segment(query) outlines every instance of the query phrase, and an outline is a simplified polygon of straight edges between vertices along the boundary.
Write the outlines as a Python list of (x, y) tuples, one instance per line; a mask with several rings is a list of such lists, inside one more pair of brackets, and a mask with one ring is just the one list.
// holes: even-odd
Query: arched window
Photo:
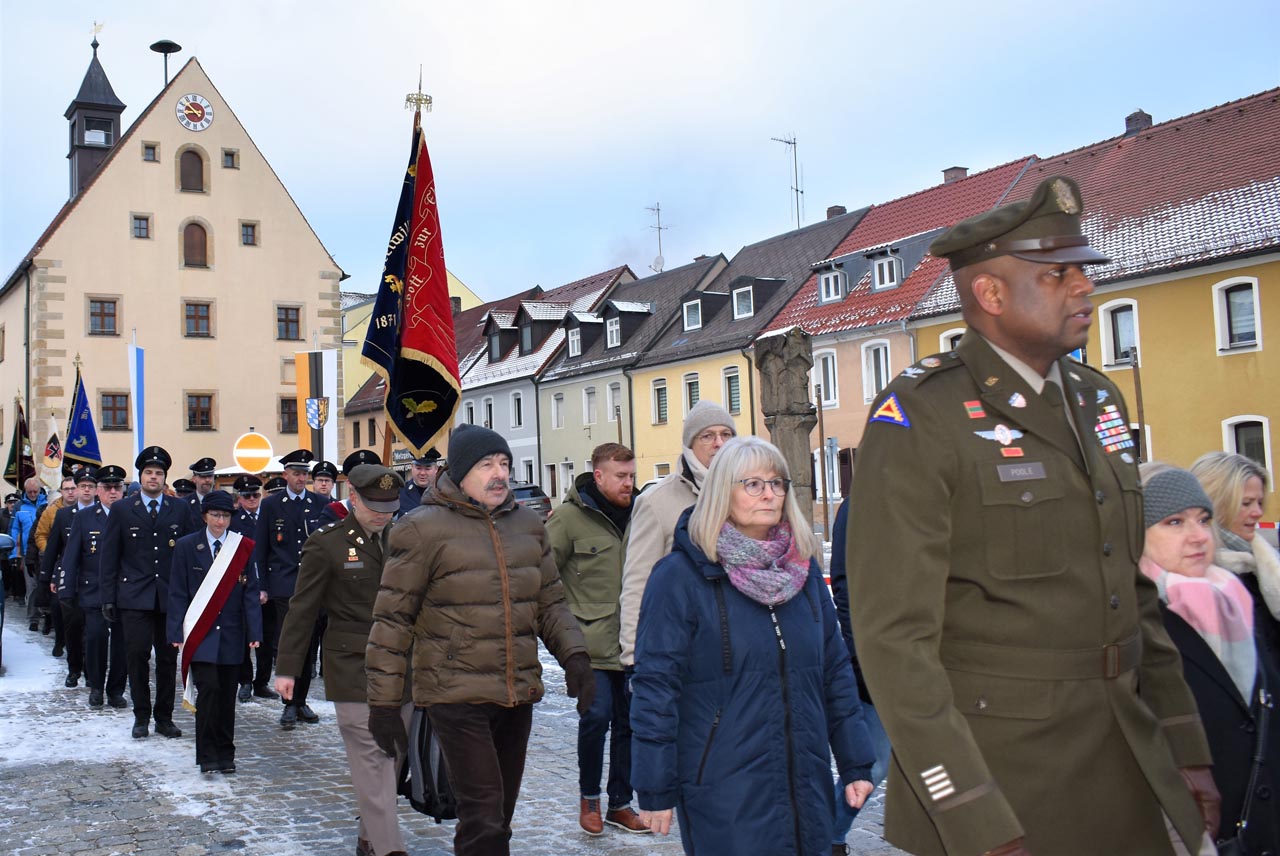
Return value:
[(189, 149), (183, 152), (180, 157), (180, 188), (184, 191), (204, 192), (204, 165), (202, 157), (198, 152)]
[(204, 227), (197, 223), (189, 223), (183, 229), (183, 258), (185, 267), (207, 267), (207, 233)]

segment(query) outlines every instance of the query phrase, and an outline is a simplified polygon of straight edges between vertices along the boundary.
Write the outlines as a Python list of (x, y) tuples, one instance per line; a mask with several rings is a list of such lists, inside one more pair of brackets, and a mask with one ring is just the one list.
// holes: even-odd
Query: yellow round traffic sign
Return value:
[(264, 470), (270, 462), (273, 455), (272, 447), (268, 438), (260, 433), (250, 432), (240, 436), (235, 443), (233, 449), (233, 455), (238, 467), (248, 473), (258, 473)]

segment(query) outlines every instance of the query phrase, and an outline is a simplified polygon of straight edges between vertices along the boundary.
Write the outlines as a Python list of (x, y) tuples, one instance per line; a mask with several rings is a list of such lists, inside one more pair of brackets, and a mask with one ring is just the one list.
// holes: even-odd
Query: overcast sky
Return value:
[(858, 208), (938, 184), (943, 168), (958, 164), (976, 172), (1031, 153), (1044, 157), (1120, 134), (1126, 114), (1142, 107), (1160, 122), (1280, 85), (1280, 5), (1273, 0), (1036, 3), (795, 0), (595, 2), (385, 2), (198, 0), (180, 3), (0, 2), (0, 277), (12, 270), (67, 197), (66, 110), (89, 64), (92, 22), (102, 22), (100, 58), (131, 124), (163, 85), (162, 60), (147, 45), (164, 37), (183, 45), (170, 70), (195, 55), (349, 277), (345, 290), (375, 291), (409, 146), (411, 121), (403, 96), (416, 88), (419, 64), (436, 109), (424, 120), (435, 170), (447, 267), (487, 300), (538, 284), (548, 288), (624, 263), (645, 276), (659, 248), (649, 207), (662, 203), (662, 251), (669, 269), (702, 254), (726, 253), (793, 227), (788, 148), (770, 138), (795, 135), (803, 174), (805, 224), (822, 219), (829, 204)]

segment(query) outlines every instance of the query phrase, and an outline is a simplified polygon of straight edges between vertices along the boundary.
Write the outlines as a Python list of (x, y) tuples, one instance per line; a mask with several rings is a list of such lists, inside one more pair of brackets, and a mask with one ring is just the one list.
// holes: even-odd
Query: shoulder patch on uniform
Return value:
[(896, 393), (891, 393), (883, 399), (880, 405), (870, 418), (868, 422), (885, 422), (907, 428), (911, 428), (911, 423), (903, 410), (897, 397)]
[(898, 377), (914, 380), (919, 380), (936, 372), (961, 364), (954, 351), (924, 357), (914, 364), (903, 369)]

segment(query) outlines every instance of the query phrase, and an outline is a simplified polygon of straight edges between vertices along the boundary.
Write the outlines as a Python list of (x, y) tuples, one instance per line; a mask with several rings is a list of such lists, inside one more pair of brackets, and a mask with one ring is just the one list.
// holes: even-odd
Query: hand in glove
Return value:
[(401, 757), (407, 753), (408, 745), (408, 738), (401, 715), (400, 706), (371, 706), (368, 723), (368, 727), (379, 748), (391, 758)]
[(585, 714), (591, 707), (595, 697), (595, 678), (588, 654), (579, 652), (572, 655), (565, 661), (564, 667), (568, 697), (577, 699), (577, 710), (580, 716)]
[(105, 603), (101, 608), (104, 619), (109, 623), (115, 623), (118, 617), (116, 605), (111, 603)]
[(1200, 810), (1206, 829), (1210, 836), (1216, 837), (1221, 817), (1221, 798), (1212, 777), (1211, 768), (1206, 766), (1180, 768), (1179, 771)]

